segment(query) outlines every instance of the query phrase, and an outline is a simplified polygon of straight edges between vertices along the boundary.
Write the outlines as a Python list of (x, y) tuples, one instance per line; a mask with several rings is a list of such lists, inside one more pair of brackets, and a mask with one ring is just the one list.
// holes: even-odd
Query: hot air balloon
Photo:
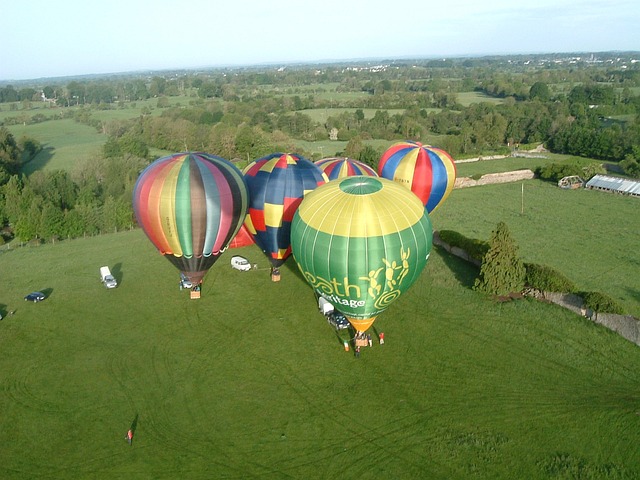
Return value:
[(311, 161), (294, 154), (274, 153), (255, 161), (244, 169), (244, 176), (250, 195), (250, 204), (245, 224), (257, 244), (271, 261), (272, 268), (276, 269), (283, 264), (291, 252), (290, 235), (291, 221), (300, 203), (306, 194), (328, 181), (326, 175)]
[(361, 175), (378, 177), (378, 175), (374, 169), (362, 162), (346, 157), (329, 157), (314, 162), (327, 176), (331, 180), (352, 176)]
[(329, 182), (310, 193), (304, 199), (294, 217), (291, 235), (293, 255), (298, 267), (317, 295), (326, 299), (345, 315), (358, 332), (366, 331), (378, 315), (413, 284), (425, 266), (431, 250), (433, 233), (430, 219), (419, 199), (404, 187), (387, 179), (374, 177), (355, 176)]
[(429, 214), (436, 209), (440, 203), (444, 201), (453, 189), (456, 176), (456, 169), (454, 161), (450, 155), (442, 149), (412, 141), (394, 143), (382, 156), (378, 165), (378, 174), (382, 177), (399, 183), (409, 189), (419, 197)]
[(241, 227), (248, 209), (248, 192), (240, 170), (225, 159), (205, 153), (184, 152), (160, 158), (147, 167), (140, 175), (135, 186), (133, 196), (133, 206), (138, 223), (161, 254), (177, 267), (192, 283), (199, 284), (206, 272), (215, 262)]
[(238, 248), (246, 246), (255, 244), (253, 237), (244, 224), (243, 224), (236, 235), (231, 241), (228, 248)]

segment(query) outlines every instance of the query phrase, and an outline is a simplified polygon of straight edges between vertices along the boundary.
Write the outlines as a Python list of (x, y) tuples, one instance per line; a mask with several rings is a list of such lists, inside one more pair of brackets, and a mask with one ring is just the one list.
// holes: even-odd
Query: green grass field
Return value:
[(562, 154), (544, 153), (544, 158), (507, 157), (500, 159), (495, 159), (470, 162), (456, 163), (457, 177), (470, 177), (492, 173), (496, 173), (526, 169), (534, 171), (538, 168), (553, 163), (576, 163), (582, 165), (586, 165), (590, 163), (602, 163), (600, 161), (574, 156)]
[[(302, 149), (310, 155), (315, 154), (323, 158), (335, 156), (340, 152), (343, 152), (349, 142), (345, 141), (333, 141), (328, 139), (321, 141), (314, 141), (294, 140), (296, 146)], [(372, 146), (374, 148), (384, 150), (396, 142), (385, 140), (375, 139), (373, 140), (364, 140), (363, 144)]]
[(97, 132), (95, 128), (81, 124), (71, 119), (58, 119), (31, 125), (16, 125), (7, 127), (18, 142), (24, 135), (35, 139), (41, 143), (43, 150), (36, 155), (34, 159), (24, 165), (22, 170), (26, 175), (38, 170), (55, 170), (59, 169), (71, 171), (77, 163), (88, 159), (100, 153), (102, 146), (106, 141), (107, 137)]
[[(22, 171), (27, 175), (37, 170), (52, 170), (61, 169), (71, 171), (77, 163), (81, 162), (101, 153), (102, 147), (107, 140), (107, 136), (98, 132), (92, 127), (79, 123), (72, 119), (54, 119), (29, 125), (29, 123), (6, 126), (18, 142), (24, 135), (42, 143), (43, 150), (30, 162), (24, 166)], [(157, 107), (158, 101), (157, 97), (146, 100), (125, 104), (126, 108), (120, 108), (115, 104), (112, 109), (103, 110), (94, 108), (90, 109), (91, 118), (105, 122), (135, 118), (139, 116), (143, 109), (148, 109), (151, 115), (159, 115), (165, 110)], [(0, 112), (0, 122), (8, 117), (32, 116), (36, 114), (41, 114), (47, 117), (61, 114), (63, 110), (54, 108), (46, 108), (44, 104), (34, 103), (32, 109), (11, 111), (7, 108)], [(195, 99), (190, 94), (176, 97), (168, 97), (170, 106), (187, 105)]]
[(638, 246), (637, 198), (587, 190), (562, 190), (554, 184), (537, 180), (458, 189), (431, 215), (435, 229), (452, 229), (472, 238), (488, 240), (492, 231), (501, 220), (506, 223), (520, 248), (520, 255), (525, 261), (543, 264), (557, 269), (575, 282), (580, 289), (598, 291), (608, 294), (619, 302), (629, 314), (640, 317), (640, 278), (637, 274), (640, 258)]
[(456, 94), (457, 99), (460, 104), (466, 107), (470, 106), (471, 104), (485, 102), (495, 104), (500, 104), (504, 102), (504, 99), (493, 97), (480, 92), (461, 92)]
[[(385, 332), (386, 344), (364, 349), (359, 359), (344, 351), (334, 332), (318, 312), (311, 292), (290, 261), (283, 266), (281, 283), (270, 282), (266, 257), (254, 246), (238, 251), (261, 268), (244, 273), (230, 269), (228, 251), (205, 277), (201, 300), (190, 300), (187, 292), (178, 290), (178, 272), (156, 252), (143, 234), (138, 230), (0, 253), (0, 312), (16, 311), (0, 323), (0, 478), (253, 478), (566, 478), (631, 479), (640, 476), (640, 356), (636, 345), (559, 307), (527, 300), (499, 305), (470, 290), (476, 270), (436, 249), (419, 281), (376, 320), (374, 327)], [(116, 290), (106, 290), (98, 281), (98, 267), (109, 264), (120, 284)], [(21, 296), (39, 288), (50, 296), (40, 304), (25, 303)], [(134, 421), (136, 429), (132, 447), (123, 438)], [(436, 224), (455, 211), (452, 207), (433, 219)]]
[[(298, 113), (304, 114), (310, 117), (312, 121), (320, 123), (325, 123), (329, 117), (336, 117), (345, 112), (352, 113), (356, 111), (356, 108), (326, 108), (324, 109), (313, 109), (299, 110)], [(385, 109), (363, 108), (364, 118), (369, 119), (373, 118), (378, 110), (386, 110), (390, 116), (404, 113), (405, 109)]]

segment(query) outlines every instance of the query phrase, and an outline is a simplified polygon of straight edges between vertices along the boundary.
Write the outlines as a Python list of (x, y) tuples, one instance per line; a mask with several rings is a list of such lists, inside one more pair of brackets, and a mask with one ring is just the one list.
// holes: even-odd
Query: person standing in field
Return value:
[(128, 441), (129, 445), (132, 445), (133, 434), (133, 430), (131, 429), (129, 429), (125, 437), (126, 440)]

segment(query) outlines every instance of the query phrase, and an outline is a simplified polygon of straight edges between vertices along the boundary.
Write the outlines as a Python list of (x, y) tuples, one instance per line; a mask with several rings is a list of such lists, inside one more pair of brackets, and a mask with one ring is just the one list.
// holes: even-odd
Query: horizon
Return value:
[(353, 59), (442, 58), (520, 55), (560, 52), (632, 52), (640, 49), (637, 33), (640, 11), (634, 0), (613, 0), (604, 4), (595, 0), (541, 0), (535, 4), (518, 0), (496, 0), (489, 5), (479, 4), (470, 0), (451, 0), (446, 4), (429, 5), (417, 0), (399, 0), (391, 6), (380, 0), (327, 0), (320, 5), (300, 4), (292, 0), (276, 0), (268, 5), (256, 0), (245, 0), (240, 3), (215, 5), (205, 0), (191, 0), (177, 6), (168, 0), (112, 0), (107, 7), (75, 0), (62, 0), (53, 7), (43, 0), (32, 0), (28, 2), (12, 2), (3, 9), (4, 18), (9, 19), (0, 31), (0, 81), (17, 81), (146, 71), (189, 70), (201, 68), (240, 68), (244, 66), (339, 62)]
[(153, 74), (165, 72), (172, 72), (185, 71), (190, 72), (224, 70), (250, 69), (300, 66), (348, 64), (363, 63), (411, 61), (455, 60), (512, 57), (525, 57), (566, 56), (570, 58), (579, 57), (587, 55), (613, 55), (617, 54), (640, 55), (640, 50), (610, 50), (608, 51), (563, 51), (508, 53), (491, 53), (472, 55), (451, 55), (380, 57), (329, 59), (306, 60), (282, 62), (278, 61), (246, 64), (195, 65), (190, 66), (154, 68), (122, 71), (91, 72), (57, 76), (47, 76), (32, 78), (0, 78), (0, 85), (10, 85), (14, 82), (18, 83), (52, 81), (58, 81), (66, 79), (117, 76), (132, 76), (138, 74)]

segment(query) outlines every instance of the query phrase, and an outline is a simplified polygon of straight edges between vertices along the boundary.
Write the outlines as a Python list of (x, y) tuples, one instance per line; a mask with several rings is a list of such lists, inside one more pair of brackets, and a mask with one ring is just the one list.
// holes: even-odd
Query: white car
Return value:
[(232, 268), (242, 271), (247, 271), (251, 270), (252, 266), (251, 265), (247, 259), (241, 256), (233, 256), (231, 259), (231, 264)]
[(100, 274), (101, 282), (109, 289), (117, 287), (117, 283), (116, 279), (112, 275), (108, 266), (100, 267)]

